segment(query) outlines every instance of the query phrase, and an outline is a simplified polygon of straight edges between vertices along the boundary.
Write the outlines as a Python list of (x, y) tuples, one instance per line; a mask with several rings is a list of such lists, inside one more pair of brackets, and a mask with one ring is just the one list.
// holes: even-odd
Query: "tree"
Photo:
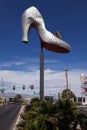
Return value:
[(76, 104), (75, 104), (69, 100), (67, 99), (59, 99), (56, 104), (57, 108), (57, 111), (58, 109), (56, 116), (57, 114), (57, 118), (59, 121), (59, 130), (70, 130), (69, 124), (70, 125), (72, 121), (73, 123), (76, 119), (79, 113), (79, 110), (77, 108)]
[(14, 97), (13, 101), (16, 102), (20, 102), (20, 99), (23, 97), (19, 94), (18, 94)]
[[(67, 93), (68, 93), (69, 99), (71, 98), (75, 98), (76, 97), (74, 93), (69, 89), (67, 90), (68, 89), (64, 89), (61, 95), (61, 97), (67, 99)], [(68, 91), (68, 92), (67, 92), (67, 91)]]
[(2, 104), (3, 100), (4, 99), (0, 97), (0, 104)]
[(59, 130), (58, 127), (58, 119), (57, 121), (55, 117), (56, 109), (54, 103), (51, 101), (47, 101), (33, 100), (30, 105), (32, 106), (30, 108), (29, 106), (29, 111), (28, 111), (21, 115), (22, 121), (16, 126), (21, 130), (23, 129), (24, 130), (26, 129), (27, 130)]
[[(87, 117), (86, 117), (82, 114), (81, 113), (78, 109), (75, 103), (74, 103), (67, 99), (60, 99), (57, 101), (52, 101), (54, 100), (48, 101), (42, 101), (38, 99), (33, 99), (31, 102), (29, 107), (27, 107), (26, 111), (20, 115), (21, 119), (21, 120), (18, 125), (17, 124), (18, 129), (23, 130), (76, 130), (76, 127), (78, 123), (82, 126), (83, 130), (86, 130), (87, 122), (86, 124), (87, 120)], [(72, 129), (71, 127), (72, 123), (74, 123)]]
[(87, 130), (87, 115), (84, 113), (79, 113), (78, 117), (77, 118), (78, 121), (82, 129), (83, 130)]

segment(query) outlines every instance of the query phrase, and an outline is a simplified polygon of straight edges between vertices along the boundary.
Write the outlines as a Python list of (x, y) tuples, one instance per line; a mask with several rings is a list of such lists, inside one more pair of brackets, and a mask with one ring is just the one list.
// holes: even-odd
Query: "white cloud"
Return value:
[[(40, 78), (39, 74), (40, 74), (39, 70), (28, 72), (22, 71), (17, 71), (5, 70), (1, 70), (0, 73), (1, 80), (2, 78), (4, 82), (4, 86), (3, 87), (11, 86), (11, 89), (13, 85), (17, 85), (15, 86), (19, 89), (17, 89), (17, 93), (19, 90), (19, 92), (23, 90), (21, 90), (23, 84), (25, 84), (26, 88), (26, 93), (29, 93), (29, 89), (27, 92), (27, 90), (29, 87), (29, 85), (34, 84), (35, 88), (35, 91), (39, 90), (39, 84)], [(45, 93), (57, 94), (55, 95), (57, 95), (59, 91), (62, 91), (66, 86), (66, 82), (65, 71), (59, 72), (60, 71), (55, 71), (50, 69), (46, 69), (44, 72), (44, 81)], [(68, 78), (69, 86), (73, 92), (77, 95), (81, 95), (81, 87), (80, 76), (83, 72), (84, 75), (87, 75), (87, 70), (71, 70), (69, 71), (68, 72)], [(1, 82), (0, 84), (1, 86)], [(9, 90), (10, 92), (10, 89)]]
[(17, 66), (24, 65), (26, 63), (22, 61), (11, 61), (9, 62), (2, 62), (0, 63), (0, 67), (9, 67), (14, 65)]

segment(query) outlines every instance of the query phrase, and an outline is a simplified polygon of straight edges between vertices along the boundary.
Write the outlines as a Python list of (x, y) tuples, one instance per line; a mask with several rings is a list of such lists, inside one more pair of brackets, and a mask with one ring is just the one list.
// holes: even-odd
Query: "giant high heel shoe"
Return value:
[(22, 21), (23, 35), (22, 40), (23, 42), (28, 43), (28, 32), (31, 27), (37, 28), (36, 29), (39, 35), (41, 44), (43, 45), (43, 47), (51, 51), (62, 53), (66, 53), (70, 52), (70, 48), (69, 44), (68, 44), (64, 41), (59, 38), (57, 33), (57, 35), (55, 35), (53, 34), (46, 29), (44, 21), (40, 13), (36, 7), (33, 6), (25, 10), (22, 16)]

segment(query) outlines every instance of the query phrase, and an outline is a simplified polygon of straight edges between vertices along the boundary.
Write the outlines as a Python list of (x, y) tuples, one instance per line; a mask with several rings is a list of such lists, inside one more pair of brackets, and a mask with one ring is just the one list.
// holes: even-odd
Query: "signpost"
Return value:
[(33, 6), (25, 10), (22, 16), (22, 27), (23, 33), (22, 31), (23, 37), (22, 35), (22, 40), (24, 43), (28, 43), (28, 33), (31, 27), (34, 27), (37, 31), (39, 35), (41, 46), (40, 61), (40, 99), (43, 100), (44, 100), (44, 57), (43, 48), (45, 48), (45, 49), (59, 53), (66, 53), (70, 52), (71, 47), (66, 42), (62, 40), (58, 32), (56, 35), (55, 35), (51, 33), (51, 32), (46, 29), (45, 25), (44, 20), (41, 15), (39, 11), (36, 7)]

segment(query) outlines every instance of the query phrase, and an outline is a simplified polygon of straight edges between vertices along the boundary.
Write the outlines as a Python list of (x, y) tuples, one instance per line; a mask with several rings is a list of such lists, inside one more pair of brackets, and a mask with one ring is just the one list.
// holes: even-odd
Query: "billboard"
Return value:
[(87, 76), (81, 76), (80, 79), (81, 83), (82, 82), (81, 86), (83, 90), (84, 93), (87, 93)]

